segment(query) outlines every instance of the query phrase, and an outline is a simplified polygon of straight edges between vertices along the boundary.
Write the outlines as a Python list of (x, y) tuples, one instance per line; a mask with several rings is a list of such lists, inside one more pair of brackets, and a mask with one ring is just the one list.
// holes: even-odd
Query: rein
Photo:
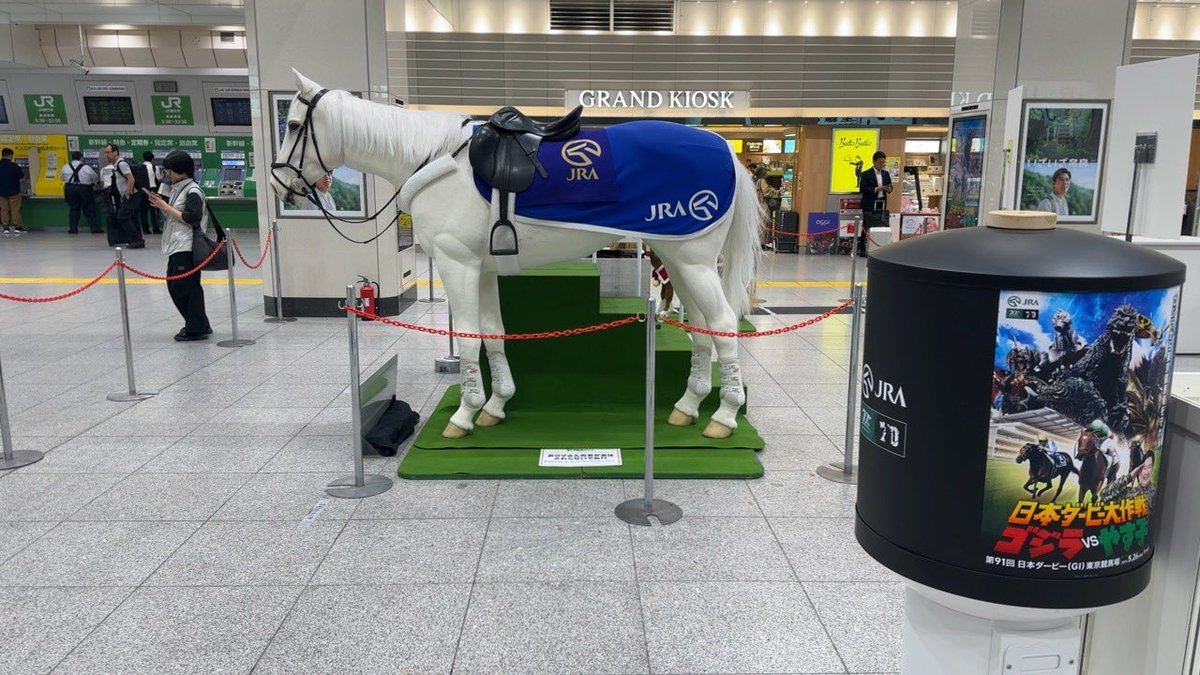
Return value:
[[(338, 228), (334, 220), (351, 224), (362, 224), (376, 220), (384, 211), (394, 203), (400, 194), (400, 187), (383, 206), (370, 216), (349, 218), (336, 215), (327, 210), (316, 196), (317, 189), (315, 185), (307, 180), (302, 170), (310, 137), (317, 160), (326, 175), (331, 173), (320, 152), (313, 119), (313, 114), (319, 101), (329, 90), (323, 87), (310, 101), (298, 94), (296, 100), (304, 104), (307, 109), (304, 120), (299, 127), (299, 142), (294, 143), (285, 162), (274, 162), (270, 165), (272, 177), (285, 187), (289, 197), (298, 197), (309, 200), (318, 208), (327, 222), (343, 239), (356, 244), (369, 244), (383, 236), (399, 219), (399, 212), (391, 219), (386, 227), (373, 237), (361, 241), (349, 237)], [(291, 188), (291, 181), (284, 181), (276, 172), (283, 169), (291, 170), (304, 184), (307, 189), (302, 192)], [(301, 149), (298, 162), (292, 163), (298, 145)], [(289, 130), (296, 131), (289, 122)], [(428, 159), (421, 167), (428, 163)]]

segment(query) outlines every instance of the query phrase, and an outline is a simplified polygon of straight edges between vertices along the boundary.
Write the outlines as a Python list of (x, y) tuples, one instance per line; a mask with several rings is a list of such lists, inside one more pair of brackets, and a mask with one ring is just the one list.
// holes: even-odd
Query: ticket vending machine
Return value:
[(227, 159), (223, 158), (222, 163), (220, 181), (218, 187), (220, 197), (227, 197), (240, 198), (244, 197), (244, 187), (246, 180), (246, 159)]
[(32, 195), (33, 189), (33, 184), (37, 181), (31, 181), (31, 172), (29, 158), (22, 158), (16, 157), (14, 161), (22, 171), (22, 177), (20, 180), (20, 188), (22, 196), (28, 196)]
[(216, 181), (206, 170), (202, 163), (202, 155), (200, 151), (196, 150), (189, 150), (188, 153), (193, 159), (195, 170), (194, 180), (199, 185), (206, 196), (217, 196), (217, 185)]

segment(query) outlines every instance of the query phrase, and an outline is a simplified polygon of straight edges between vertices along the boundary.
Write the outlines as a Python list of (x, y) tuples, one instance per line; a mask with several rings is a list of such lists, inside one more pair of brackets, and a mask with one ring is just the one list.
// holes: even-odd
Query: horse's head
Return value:
[(1027, 460), (1030, 456), (1038, 447), (1036, 443), (1026, 443), (1019, 451), (1016, 458), (1016, 463), (1022, 463)]
[(1089, 429), (1084, 429), (1080, 434), (1075, 447), (1075, 459), (1083, 459), (1094, 450), (1094, 443), (1095, 435)]
[(281, 144), (270, 171), (270, 184), (280, 199), (292, 205), (298, 205), (314, 188), (315, 183), (324, 175), (343, 163), (341, 139), (336, 132), (336, 125), (328, 124), (330, 98), (342, 92), (331, 92), (293, 69), (299, 85), (297, 93), (290, 105), (284, 126), (279, 129)]

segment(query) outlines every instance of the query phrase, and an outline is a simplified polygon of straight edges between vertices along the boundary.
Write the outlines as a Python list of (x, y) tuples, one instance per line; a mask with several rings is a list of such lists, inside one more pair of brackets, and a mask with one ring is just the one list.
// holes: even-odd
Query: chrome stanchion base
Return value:
[(233, 348), (252, 345), (256, 344), (256, 341), (251, 339), (229, 339), (217, 343), (217, 347), (229, 348)]
[(857, 484), (858, 480), (858, 470), (856, 464), (851, 465), (849, 474), (845, 472), (843, 463), (838, 462), (818, 466), (815, 472), (821, 477), (834, 482), (845, 484)]
[(650, 516), (656, 518), (660, 525), (668, 525), (678, 521), (683, 517), (682, 509), (673, 503), (658, 499), (652, 500), (649, 511), (646, 507), (648, 502), (643, 498), (637, 498), (620, 503), (615, 509), (615, 515), (624, 522), (641, 526), (651, 526)]
[(354, 477), (341, 479), (329, 484), (326, 489), (327, 494), (334, 497), (349, 499), (355, 499), (368, 497), (383, 493), (392, 487), (393, 481), (385, 476), (373, 475), (366, 475), (361, 486), (357, 485)]
[(115, 402), (132, 402), (145, 400), (157, 395), (157, 390), (140, 390), (133, 393), (125, 392), (110, 393), (106, 396), (107, 400)]
[(293, 322), (297, 321), (297, 317), (269, 317), (263, 320), (266, 323), (282, 323)]
[(444, 303), (447, 300), (443, 297), (430, 297), (428, 298), (418, 298), (417, 302), (421, 303), (430, 304)]
[(14, 451), (12, 455), (11, 459), (0, 456), (0, 471), (14, 469), (29, 465), (38, 462), (44, 458), (44, 453), (37, 451)]
[(460, 358), (454, 354), (435, 358), (435, 372), (442, 374), (456, 374), (460, 372)]

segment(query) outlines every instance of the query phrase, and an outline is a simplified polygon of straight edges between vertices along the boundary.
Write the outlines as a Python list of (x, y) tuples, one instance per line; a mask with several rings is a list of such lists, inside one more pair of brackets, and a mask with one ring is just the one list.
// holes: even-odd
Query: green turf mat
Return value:
[[(524, 478), (531, 479), (580, 478), (642, 478), (644, 456), (642, 448), (621, 450), (623, 465), (619, 467), (538, 467), (539, 449), (430, 450), (413, 447), (407, 453), (398, 470), (399, 477), (406, 479)], [(716, 450), (704, 448), (688, 449), (655, 449), (655, 477), (662, 478), (740, 479), (762, 477), (763, 469), (752, 449)]]
[[(641, 408), (632, 405), (588, 406), (576, 409), (524, 410), (498, 427), (478, 428), (464, 439), (446, 439), (440, 435), (459, 402), (459, 387), (453, 386), (447, 390), (399, 467), (398, 474), (404, 478), (502, 477), (506, 478), (639, 477), (643, 471), (644, 431)], [(671, 408), (669, 402), (659, 412), (655, 426), (656, 476), (668, 478), (755, 478), (763, 474), (755, 452), (766, 444), (745, 417), (740, 415), (738, 427), (729, 439), (705, 439), (701, 434), (705, 420), (690, 427), (674, 427), (664, 422)], [(538, 467), (540, 448), (617, 448), (622, 448), (622, 467)]]

